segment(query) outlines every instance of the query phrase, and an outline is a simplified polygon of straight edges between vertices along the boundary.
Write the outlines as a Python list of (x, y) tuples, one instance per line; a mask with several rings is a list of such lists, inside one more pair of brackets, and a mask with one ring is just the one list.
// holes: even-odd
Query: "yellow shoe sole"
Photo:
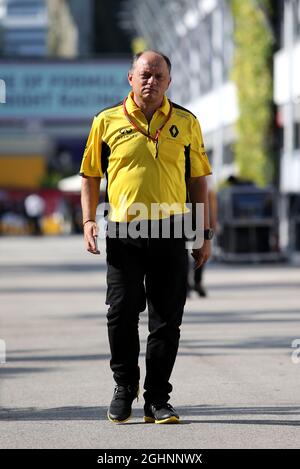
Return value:
[(166, 419), (160, 420), (155, 420), (154, 418), (146, 416), (144, 416), (144, 422), (147, 423), (164, 424), (174, 424), (179, 423), (179, 418), (172, 416)]

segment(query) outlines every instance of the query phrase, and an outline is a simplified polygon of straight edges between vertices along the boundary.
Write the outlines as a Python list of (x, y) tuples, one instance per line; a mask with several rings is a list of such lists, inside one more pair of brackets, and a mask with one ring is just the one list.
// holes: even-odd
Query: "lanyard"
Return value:
[(170, 101), (170, 109), (167, 117), (165, 121), (162, 126), (158, 129), (157, 129), (154, 137), (151, 136), (150, 133), (145, 132), (144, 130), (135, 124), (130, 117), (130, 116), (126, 108), (126, 104), (127, 96), (123, 101), (123, 108), (124, 114), (127, 119), (132, 126), (139, 132), (141, 133), (148, 138), (150, 138), (156, 145), (156, 154), (155, 158), (157, 158), (158, 154), (158, 142), (159, 136), (164, 127), (169, 120), (171, 116), (172, 112), (172, 104)]

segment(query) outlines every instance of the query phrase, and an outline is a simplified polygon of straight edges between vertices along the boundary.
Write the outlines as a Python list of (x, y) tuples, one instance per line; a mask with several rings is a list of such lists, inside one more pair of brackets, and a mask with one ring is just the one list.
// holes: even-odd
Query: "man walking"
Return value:
[[(210, 241), (212, 234), (209, 224), (206, 176), (212, 172), (205, 152), (199, 123), (195, 116), (187, 110), (171, 102), (165, 95), (171, 81), (171, 64), (166, 55), (150, 50), (136, 55), (127, 77), (132, 90), (123, 102), (102, 111), (94, 118), (81, 165), (82, 183), (82, 202), (84, 235), (87, 251), (99, 255), (95, 242), (97, 227), (95, 219), (99, 195), (100, 180), (106, 173), (108, 184), (107, 194), (110, 205), (109, 221), (115, 225), (117, 234), (134, 219), (132, 208), (137, 204), (145, 209), (141, 211), (140, 219), (150, 223), (168, 221), (174, 227), (176, 217), (184, 215), (188, 211), (185, 205), (188, 195), (191, 203), (204, 203), (204, 242), (201, 248), (192, 250), (196, 268), (206, 262), (210, 255)], [(129, 237), (110, 236), (109, 232), (106, 238), (107, 260), (107, 293), (106, 302), (109, 306), (107, 319), (111, 358), (110, 365), (116, 385), (108, 413), (109, 420), (117, 423), (124, 422), (130, 418), (133, 400), (138, 396), (140, 375), (138, 360), (140, 348), (138, 330), (139, 315), (148, 303), (149, 323), (149, 333), (146, 352), (146, 375), (144, 383), (144, 421), (151, 423), (178, 423), (179, 415), (169, 402), (172, 386), (169, 381), (177, 354), (183, 310), (186, 299), (186, 288), (187, 262), (184, 237), (164, 236)], [(153, 204), (162, 208), (159, 212), (152, 212)]]

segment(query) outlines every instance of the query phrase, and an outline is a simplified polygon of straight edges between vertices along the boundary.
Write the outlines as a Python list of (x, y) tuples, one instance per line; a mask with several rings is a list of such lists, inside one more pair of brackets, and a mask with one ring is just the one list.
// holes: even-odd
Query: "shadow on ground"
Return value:
[[(292, 420), (293, 417), (300, 415), (300, 407), (284, 406), (275, 406), (269, 407), (263, 406), (247, 407), (194, 405), (196, 406), (186, 406), (177, 408), (181, 417), (181, 424), (187, 424), (194, 423), (203, 424), (207, 423), (222, 424), (254, 425), (291, 426), (300, 426), (300, 420)], [(77, 421), (81, 420), (86, 421), (94, 421), (107, 420), (107, 407), (83, 407), (69, 406), (67, 407), (61, 407), (45, 409), (41, 409), (32, 407), (28, 408), (7, 408), (0, 410), (0, 421)], [(135, 409), (133, 413), (133, 418), (143, 419), (143, 409)], [(125, 425), (134, 425), (143, 423), (143, 421), (137, 422), (133, 420), (126, 423)]]

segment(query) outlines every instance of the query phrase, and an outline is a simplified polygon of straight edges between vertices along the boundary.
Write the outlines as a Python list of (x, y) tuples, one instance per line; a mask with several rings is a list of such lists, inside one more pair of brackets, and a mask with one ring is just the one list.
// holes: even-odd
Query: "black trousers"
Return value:
[(186, 299), (187, 271), (187, 260), (184, 239), (116, 239), (107, 237), (107, 294), (106, 303), (110, 306), (107, 314), (108, 334), (111, 352), (110, 366), (117, 384), (136, 384), (140, 378), (140, 370), (138, 364), (140, 348), (138, 328), (139, 314), (148, 306), (148, 323), (149, 335), (147, 340), (146, 357), (146, 375), (144, 385), (144, 397), (146, 402), (157, 403), (167, 402), (172, 388), (169, 381), (176, 357), (178, 348), (183, 311)]

